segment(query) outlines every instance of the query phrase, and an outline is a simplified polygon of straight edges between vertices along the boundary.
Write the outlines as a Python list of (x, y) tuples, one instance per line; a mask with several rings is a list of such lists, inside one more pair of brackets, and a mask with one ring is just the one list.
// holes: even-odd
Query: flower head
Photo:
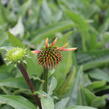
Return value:
[(61, 51), (73, 51), (77, 49), (78, 48), (65, 48), (66, 45), (65, 45), (61, 47), (56, 47), (54, 46), (57, 41), (57, 39), (55, 39), (50, 45), (48, 42), (48, 37), (45, 41), (45, 47), (40, 50), (35, 50), (31, 52), (38, 54), (37, 59), (38, 57), (38, 63), (42, 65), (44, 68), (52, 68), (56, 66), (62, 59), (62, 55)]

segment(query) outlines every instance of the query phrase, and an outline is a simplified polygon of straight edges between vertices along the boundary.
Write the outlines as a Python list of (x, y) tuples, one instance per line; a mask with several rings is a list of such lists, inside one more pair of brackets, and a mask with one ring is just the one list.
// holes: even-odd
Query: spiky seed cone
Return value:
[(60, 51), (61, 50), (59, 50), (55, 47), (45, 47), (47, 48), (43, 48), (39, 54), (38, 52), (38, 63), (42, 65), (44, 67), (50, 69), (48, 68), (52, 68), (56, 66), (56, 64), (58, 64), (62, 59), (62, 55)]

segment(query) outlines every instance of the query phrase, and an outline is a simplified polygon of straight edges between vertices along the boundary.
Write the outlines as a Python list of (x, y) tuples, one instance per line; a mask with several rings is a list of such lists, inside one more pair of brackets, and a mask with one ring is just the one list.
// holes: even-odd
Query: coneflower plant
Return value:
[(43, 66), (44, 70), (43, 75), (44, 85), (43, 90), (47, 92), (47, 86), (48, 74), (48, 70), (53, 68), (58, 64), (59, 64), (60, 61), (61, 63), (63, 56), (62, 58), (62, 53), (60, 52), (65, 51), (73, 51), (77, 49), (78, 48), (64, 48), (67, 46), (65, 45), (61, 47), (56, 47), (55, 45), (57, 41), (57, 39), (55, 39), (51, 44), (47, 43), (49, 42), (48, 37), (45, 41), (45, 47), (40, 50), (35, 50), (31, 52), (38, 54), (37, 55), (38, 63)]

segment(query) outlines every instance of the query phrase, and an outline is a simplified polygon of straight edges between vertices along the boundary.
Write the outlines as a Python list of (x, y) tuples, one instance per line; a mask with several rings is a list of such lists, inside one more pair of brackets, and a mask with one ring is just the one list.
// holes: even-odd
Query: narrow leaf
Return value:
[(8, 37), (9, 41), (13, 46), (18, 47), (24, 47), (24, 45), (18, 38), (17, 40), (17, 36), (16, 38), (12, 33), (8, 32)]

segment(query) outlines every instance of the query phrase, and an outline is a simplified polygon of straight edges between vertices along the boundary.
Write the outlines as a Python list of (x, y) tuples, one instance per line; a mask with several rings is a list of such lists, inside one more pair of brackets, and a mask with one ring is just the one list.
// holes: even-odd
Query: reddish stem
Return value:
[(27, 72), (23, 63), (19, 63), (21, 64), (17, 64), (17, 65), (23, 76), (25, 80), (31, 91), (33, 95), (32, 95), (37, 106), (38, 104), (39, 108), (40, 109), (42, 109), (41, 103), (40, 99), (38, 95), (34, 95), (33, 93), (35, 92), (35, 88), (30, 78), (29, 77), (28, 72)]

